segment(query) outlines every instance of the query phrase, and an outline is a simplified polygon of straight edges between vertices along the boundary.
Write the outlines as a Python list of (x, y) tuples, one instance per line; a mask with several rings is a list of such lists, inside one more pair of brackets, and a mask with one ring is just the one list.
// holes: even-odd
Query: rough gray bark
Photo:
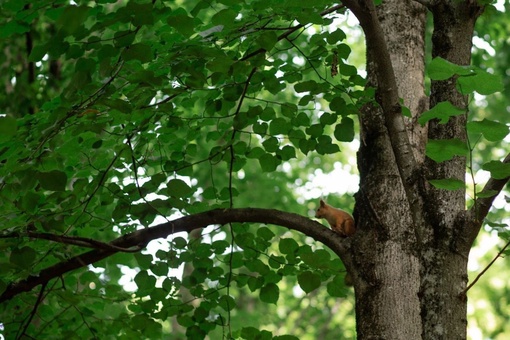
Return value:
[[(428, 127), (419, 126), (416, 120), (422, 112), (442, 101), (449, 101), (463, 109), (467, 102), (455, 89), (455, 79), (433, 83), (429, 103), (424, 94), (424, 67), (426, 4), (433, 15), (435, 28), (433, 38), (433, 57), (439, 56), (458, 64), (469, 64), (473, 26), (482, 9), (473, 1), (453, 2), (440, 0), (428, 2), (389, 0), (375, 8), (372, 1), (347, 1), (343, 1), (359, 19), (366, 36), (368, 84), (376, 88), (376, 100), (379, 105), (366, 106), (360, 114), (362, 142), (358, 154), (358, 166), (360, 173), (360, 190), (357, 195), (354, 216), (357, 221), (358, 232), (352, 240), (352, 267), (347, 267), (355, 282), (358, 339), (466, 339), (466, 299), (463, 293), (467, 280), (467, 258), (470, 246), (457, 247), (456, 236), (464, 231), (466, 219), (464, 191), (437, 190), (427, 183), (428, 179), (454, 178), (463, 180), (466, 166), (464, 157), (438, 164), (425, 157), (424, 148), (427, 138), (436, 139), (458, 138), (465, 141), (465, 117), (458, 117), (443, 126), (432, 121)], [(411, 110), (412, 118), (408, 119), (402, 117), (399, 98)]]

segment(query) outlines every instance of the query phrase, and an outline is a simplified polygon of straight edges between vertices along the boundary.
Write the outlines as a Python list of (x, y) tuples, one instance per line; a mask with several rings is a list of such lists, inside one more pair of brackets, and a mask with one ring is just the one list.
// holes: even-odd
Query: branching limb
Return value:
[[(395, 73), (383, 30), (379, 21), (373, 0), (344, 0), (343, 2), (346, 6), (358, 19), (365, 34), (367, 51), (377, 51), (377, 56), (368, 58), (375, 72), (378, 102), (383, 112), (385, 125), (399, 172), (411, 210), (414, 226), (425, 226), (429, 224), (424, 218), (424, 207), (423, 198), (420, 194), (419, 165), (414, 155), (404, 120)], [(417, 228), (417, 238), (422, 239), (421, 233)]]
[[(501, 179), (496, 179), (491, 177), (486, 184), (483, 189), (478, 195), (476, 202), (468, 212), (467, 220), (469, 225), (467, 242), (470, 246), (478, 234), (483, 222), (489, 211), (495, 199), (509, 181), (510, 177), (508, 177)], [(506, 164), (510, 164), (510, 152), (502, 162)]]
[(328, 247), (340, 257), (348, 269), (352, 267), (352, 261), (349, 250), (350, 244), (349, 239), (344, 239), (330, 229), (315, 221), (300, 215), (272, 209), (248, 208), (238, 209), (217, 209), (187, 216), (149, 228), (142, 229), (122, 236), (109, 243), (110, 249), (96, 249), (74, 257), (44, 269), (38, 273), (20, 281), (11, 283), (0, 297), (0, 303), (9, 300), (17, 295), (31, 290), (38, 285), (44, 284), (73, 270), (85, 267), (119, 252), (114, 248), (119, 247), (125, 249), (136, 247), (143, 248), (152, 240), (165, 237), (178, 232), (187, 232), (210, 225), (224, 225), (228, 223), (245, 222), (271, 224), (284, 227), (301, 232)]
[(402, 114), (402, 109), (399, 96), (397, 83), (392, 63), (382, 28), (378, 19), (375, 7), (372, 1), (358, 0), (347, 0), (343, 2), (354, 14), (358, 19), (365, 33), (366, 39), (367, 50), (372, 51), (377, 51), (378, 56), (374, 62), (374, 68), (377, 79), (378, 95), (380, 99), (380, 104), (384, 113), (385, 123), (391, 142), (392, 147), (404, 185), (410, 184), (415, 174), (416, 164)]

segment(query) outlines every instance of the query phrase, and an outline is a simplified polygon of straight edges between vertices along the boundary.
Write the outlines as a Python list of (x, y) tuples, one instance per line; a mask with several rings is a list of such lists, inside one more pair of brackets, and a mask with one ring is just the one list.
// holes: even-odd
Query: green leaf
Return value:
[(481, 192), (479, 192), (477, 193), (477, 197), (480, 198), (486, 198), (495, 196), (499, 194), (499, 191), (493, 190), (485, 190)]
[(318, 142), (314, 139), (313, 138), (309, 139), (303, 139), (299, 140), (299, 149), (300, 149), (302, 153), (306, 154), (311, 151), (315, 150), (317, 143)]
[(280, 106), (282, 115), (286, 117), (292, 118), (294, 117), (296, 112), (297, 112), (297, 107), (296, 105), (287, 103), (288, 104), (283, 104)]
[(306, 140), (306, 134), (300, 129), (294, 129), (289, 132), (288, 137), (291, 142), (294, 146), (299, 146), (301, 140)]
[(452, 179), (441, 179), (429, 180), (429, 184), (430, 182), (435, 188), (449, 190), (455, 190), (464, 189), (465, 185), (464, 181), (456, 179), (450, 178)]
[(318, 144), (317, 142), (316, 150), (318, 153), (322, 155), (331, 154), (337, 153), (339, 150), (339, 146), (335, 144), (333, 144), (331, 137), (325, 135), (321, 135), (317, 140)]
[(489, 73), (477, 67), (471, 67), (475, 70), (470, 76), (458, 77), (457, 82), (458, 87), (463, 94), (469, 94), (475, 91), (482, 95), (487, 95), (503, 91), (504, 89), (503, 81), (501, 76)]
[(122, 57), (127, 61), (134, 60), (138, 60), (142, 63), (150, 62), (153, 58), (152, 50), (150, 45), (142, 43), (136, 43), (138, 44), (133, 44), (127, 47), (122, 53)]
[(159, 276), (167, 276), (169, 272), (168, 264), (165, 262), (158, 262), (154, 264), (150, 269), (153, 274)]
[(192, 326), (195, 325), (195, 322), (190, 315), (184, 315), (180, 314), (182, 315), (178, 315), (176, 319), (179, 325), (180, 325), (187, 328)]
[(260, 227), (257, 231), (257, 236), (267, 241), (271, 240), (275, 235), (269, 228), (265, 227)]
[(27, 32), (31, 29), (28, 25), (21, 23), (20, 23), (15, 20), (10, 20), (7, 24), (3, 24), (1, 27), (0, 34), (0, 39), (4, 39), (10, 37), (11, 35), (18, 34), (22, 34)]
[(60, 28), (68, 34), (73, 34), (85, 21), (87, 19), (90, 7), (84, 6), (71, 6), (66, 6), (57, 23)]
[(270, 122), (269, 129), (269, 133), (272, 135), (287, 134), (292, 127), (286, 119), (282, 118), (275, 118)]
[(345, 60), (348, 58), (351, 52), (351, 48), (346, 44), (339, 44), (338, 46), (337, 44), (336, 50), (339, 58), (341, 58)]
[(293, 239), (291, 238), (281, 238), (279, 242), (279, 251), (283, 254), (293, 254), (299, 247), (298, 243)]
[(337, 96), (333, 98), (329, 104), (329, 108), (333, 111), (340, 115), (345, 114), (346, 107), (346, 103), (344, 99), (342, 97), (338, 96)]
[(344, 142), (351, 142), (354, 138), (354, 122), (351, 118), (347, 117), (343, 117), (340, 124), (335, 125), (334, 135), (337, 140), (337, 141)]
[(139, 253), (136, 253), (134, 256), (138, 265), (140, 268), (141, 269), (146, 269), (150, 268), (152, 260), (152, 256), (150, 255), (143, 254)]
[(486, 139), (493, 142), (502, 140), (508, 135), (509, 131), (509, 127), (505, 124), (490, 120), (486, 119), (480, 121), (473, 121), (468, 123), (467, 128), (468, 132), (473, 133), (479, 133), (483, 134)]
[(22, 206), (24, 210), (25, 210), (29, 213), (33, 213), (35, 212), (41, 198), (42, 197), (38, 194), (33, 192), (28, 192), (22, 197), (21, 204)]
[(241, 331), (241, 337), (244, 339), (250, 340), (254, 339), (259, 340), (272, 340), (273, 338), (272, 333), (266, 330), (260, 330), (254, 327), (243, 327)]
[(176, 29), (180, 33), (186, 37), (189, 37), (194, 34), (194, 28), (195, 26), (193, 18), (188, 16), (186, 11), (182, 8), (179, 8), (173, 12), (172, 12), (171, 16), (168, 17), (167, 21), (168, 25)]
[(462, 109), (455, 106), (446, 100), (445, 102), (441, 102), (436, 105), (430, 110), (425, 112), (418, 118), (418, 122), (422, 125), (433, 119), (440, 119), (439, 124), (446, 124), (450, 117), (461, 115), (465, 113), (465, 110)]
[(264, 279), (261, 277), (255, 277), (251, 276), (248, 280), (248, 288), (249, 288), (251, 292), (253, 292), (258, 289), (262, 287), (264, 283)]
[(458, 139), (449, 139), (445, 140), (429, 140), (426, 146), (426, 156), (437, 162), (442, 162), (451, 159), (456, 156), (467, 156), (468, 150), (466, 143)]
[(266, 153), (259, 158), (259, 162), (263, 172), (271, 172), (275, 171), (280, 162), (276, 157), (270, 154)]
[(452, 63), (440, 57), (437, 57), (432, 60), (428, 66), (427, 72), (429, 76), (433, 80), (445, 80), (455, 75), (468, 75), (472, 73), (467, 66), (460, 66)]
[(298, 93), (309, 92), (314, 93), (314, 91), (318, 88), (318, 84), (313, 80), (309, 80), (297, 84), (294, 86), (294, 90)]
[(6, 141), (10, 139), (15, 135), (16, 135), (17, 129), (17, 122), (15, 118), (8, 116), (2, 116), (4, 117), (0, 117), (0, 141)]
[(133, 43), (135, 36), (135, 32), (127, 30), (125, 31), (116, 31), (114, 34), (114, 42), (116, 47), (123, 47), (131, 45)]
[(298, 337), (286, 334), (284, 335), (276, 336), (272, 339), (275, 340), (299, 340), (299, 338)]
[(326, 40), (328, 43), (329, 44), (334, 45), (343, 40), (346, 39), (346, 35), (344, 31), (338, 28), (334, 31), (328, 34), (326, 38)]
[(495, 179), (505, 179), (510, 176), (510, 164), (508, 163), (504, 163), (500, 161), (490, 161), (490, 162), (483, 164), (482, 169), (490, 172), (492, 177)]
[(310, 119), (306, 113), (302, 112), (299, 112), (297, 116), (292, 119), (292, 126), (308, 126), (310, 123)]
[(43, 59), (43, 58), (46, 54), (48, 51), (48, 49), (46, 45), (45, 44), (43, 45), (35, 45), (30, 54), (28, 60), (32, 62), (37, 62)]
[(261, 136), (265, 135), (267, 131), (268, 127), (268, 124), (264, 122), (257, 122), (252, 125), (253, 132)]
[(266, 303), (271, 303), (276, 305), (277, 302), (279, 297), (279, 290), (278, 286), (274, 283), (269, 283), (267, 284), (261, 288), (259, 298), (260, 296), (260, 300)]
[(348, 291), (344, 283), (344, 275), (339, 274), (334, 277), (332, 281), (328, 282), (327, 287), (327, 291), (329, 296), (334, 297), (346, 297), (348, 293)]
[(148, 3), (143, 4), (139, 4), (135, 2), (129, 1), (126, 6), (126, 10), (132, 13), (131, 20), (132, 24), (137, 27), (144, 25), (150, 25), (154, 22), (153, 13), (152, 13), (154, 9), (152, 4)]
[(300, 273), (297, 277), (298, 283), (305, 293), (309, 293), (314, 290), (320, 287), (322, 281), (321, 280), (320, 276), (314, 273), (309, 271), (304, 271), (306, 272)]
[(306, 128), (306, 133), (313, 137), (317, 138), (317, 137), (321, 136), (324, 130), (324, 127), (321, 125), (323, 124), (314, 124)]
[(232, 311), (236, 306), (236, 304), (234, 299), (232, 296), (224, 295), (220, 297), (218, 301), (218, 305), (224, 310), (228, 312), (228, 311)]
[(272, 31), (267, 31), (263, 33), (256, 39), (257, 44), (262, 48), (267, 51), (270, 51), (276, 44), (278, 42), (276, 32)]
[(320, 122), (323, 126), (335, 124), (337, 120), (337, 115), (326, 112), (325, 112), (320, 116), (319, 120)]
[(211, 23), (214, 25), (232, 26), (235, 22), (235, 18), (237, 17), (238, 13), (232, 9), (228, 8), (227, 9), (223, 9), (216, 13), (211, 19)]
[(67, 183), (67, 175), (63, 172), (58, 170), (54, 170), (49, 172), (41, 172), (37, 173), (37, 177), (42, 188), (46, 190), (55, 191), (64, 191)]
[(246, 265), (246, 266), (250, 271), (258, 273), (264, 277), (268, 275), (271, 271), (270, 269), (265, 263), (258, 259), (252, 259), (244, 265)]
[(148, 294), (155, 288), (156, 284), (156, 278), (153, 276), (149, 275), (149, 274), (146, 270), (142, 270), (134, 277), (134, 281), (136, 284), (138, 288), (138, 293), (141, 295), (146, 295)]
[(276, 152), (279, 148), (279, 142), (278, 138), (274, 137), (269, 137), (269, 138), (265, 140), (262, 144), (267, 152)]
[(281, 150), (277, 150), (276, 154), (280, 157), (282, 161), (287, 161), (291, 159), (296, 158), (296, 152), (295, 148), (289, 145), (285, 145)]
[(30, 268), (31, 264), (35, 261), (36, 255), (37, 254), (35, 250), (30, 247), (26, 246), (25, 246), (21, 248), (16, 248), (12, 250), (11, 254), (9, 259), (11, 263), (19, 267), (26, 269)]
[(303, 250), (300, 249), (300, 255), (303, 262), (310, 266), (317, 268), (322, 268), (327, 267), (330, 261), (330, 256), (331, 256), (329, 252), (323, 249), (319, 249), (315, 251), (309, 251), (309, 248), (302, 248)]
[(170, 196), (175, 197), (189, 197), (193, 192), (192, 188), (185, 182), (183, 180), (179, 179), (172, 179), (167, 185), (167, 192)]

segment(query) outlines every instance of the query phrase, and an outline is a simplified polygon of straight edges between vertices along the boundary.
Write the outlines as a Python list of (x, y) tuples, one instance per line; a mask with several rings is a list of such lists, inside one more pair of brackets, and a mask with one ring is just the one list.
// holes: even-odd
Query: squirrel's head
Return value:
[(326, 202), (322, 199), (320, 199), (320, 202), (319, 207), (316, 211), (315, 217), (318, 218), (324, 217), (323, 216), (323, 211), (326, 207)]

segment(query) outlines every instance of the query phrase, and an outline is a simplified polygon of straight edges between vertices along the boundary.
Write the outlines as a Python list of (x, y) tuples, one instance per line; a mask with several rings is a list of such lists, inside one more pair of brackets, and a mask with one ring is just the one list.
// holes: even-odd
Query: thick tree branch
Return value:
[(358, 19), (365, 34), (366, 40), (367, 50), (372, 51), (377, 51), (378, 57), (374, 62), (374, 67), (377, 78), (377, 86), (380, 99), (380, 104), (384, 113), (386, 127), (388, 131), (392, 147), (405, 186), (409, 184), (414, 176), (416, 167), (416, 161), (413, 155), (411, 146), (404, 123), (396, 79), (393, 67), (383, 31), (377, 16), (376, 10), (372, 1), (358, 0), (347, 0), (343, 2), (355, 15)]
[[(395, 73), (382, 27), (379, 21), (375, 6), (372, 0), (344, 0), (343, 2), (347, 7), (358, 19), (365, 34), (367, 51), (377, 51), (377, 56), (369, 59), (375, 72), (376, 77), (378, 102), (381, 106), (384, 117), (384, 124), (387, 130), (393, 152), (406, 194), (415, 226), (424, 226), (429, 225), (424, 218), (424, 206), (423, 199), (420, 195), (419, 165), (414, 155), (405, 125)], [(417, 229), (417, 238), (422, 239), (422, 233)]]
[(108, 257), (118, 252), (117, 248), (127, 249), (133, 247), (143, 248), (152, 240), (165, 237), (178, 232), (187, 232), (210, 225), (223, 225), (227, 223), (244, 222), (263, 223), (277, 225), (301, 232), (326, 245), (340, 257), (348, 269), (352, 266), (349, 250), (350, 244), (349, 239), (344, 239), (330, 229), (315, 221), (300, 215), (271, 209), (251, 208), (241, 208), (239, 209), (218, 209), (187, 216), (149, 228), (136, 231), (122, 236), (109, 243), (111, 249), (96, 249), (74, 257), (44, 269), (38, 273), (18, 282), (11, 283), (0, 297), (0, 303), (8, 300), (21, 293), (30, 291), (38, 285), (45, 284), (51, 280), (73, 270), (85, 267)]

